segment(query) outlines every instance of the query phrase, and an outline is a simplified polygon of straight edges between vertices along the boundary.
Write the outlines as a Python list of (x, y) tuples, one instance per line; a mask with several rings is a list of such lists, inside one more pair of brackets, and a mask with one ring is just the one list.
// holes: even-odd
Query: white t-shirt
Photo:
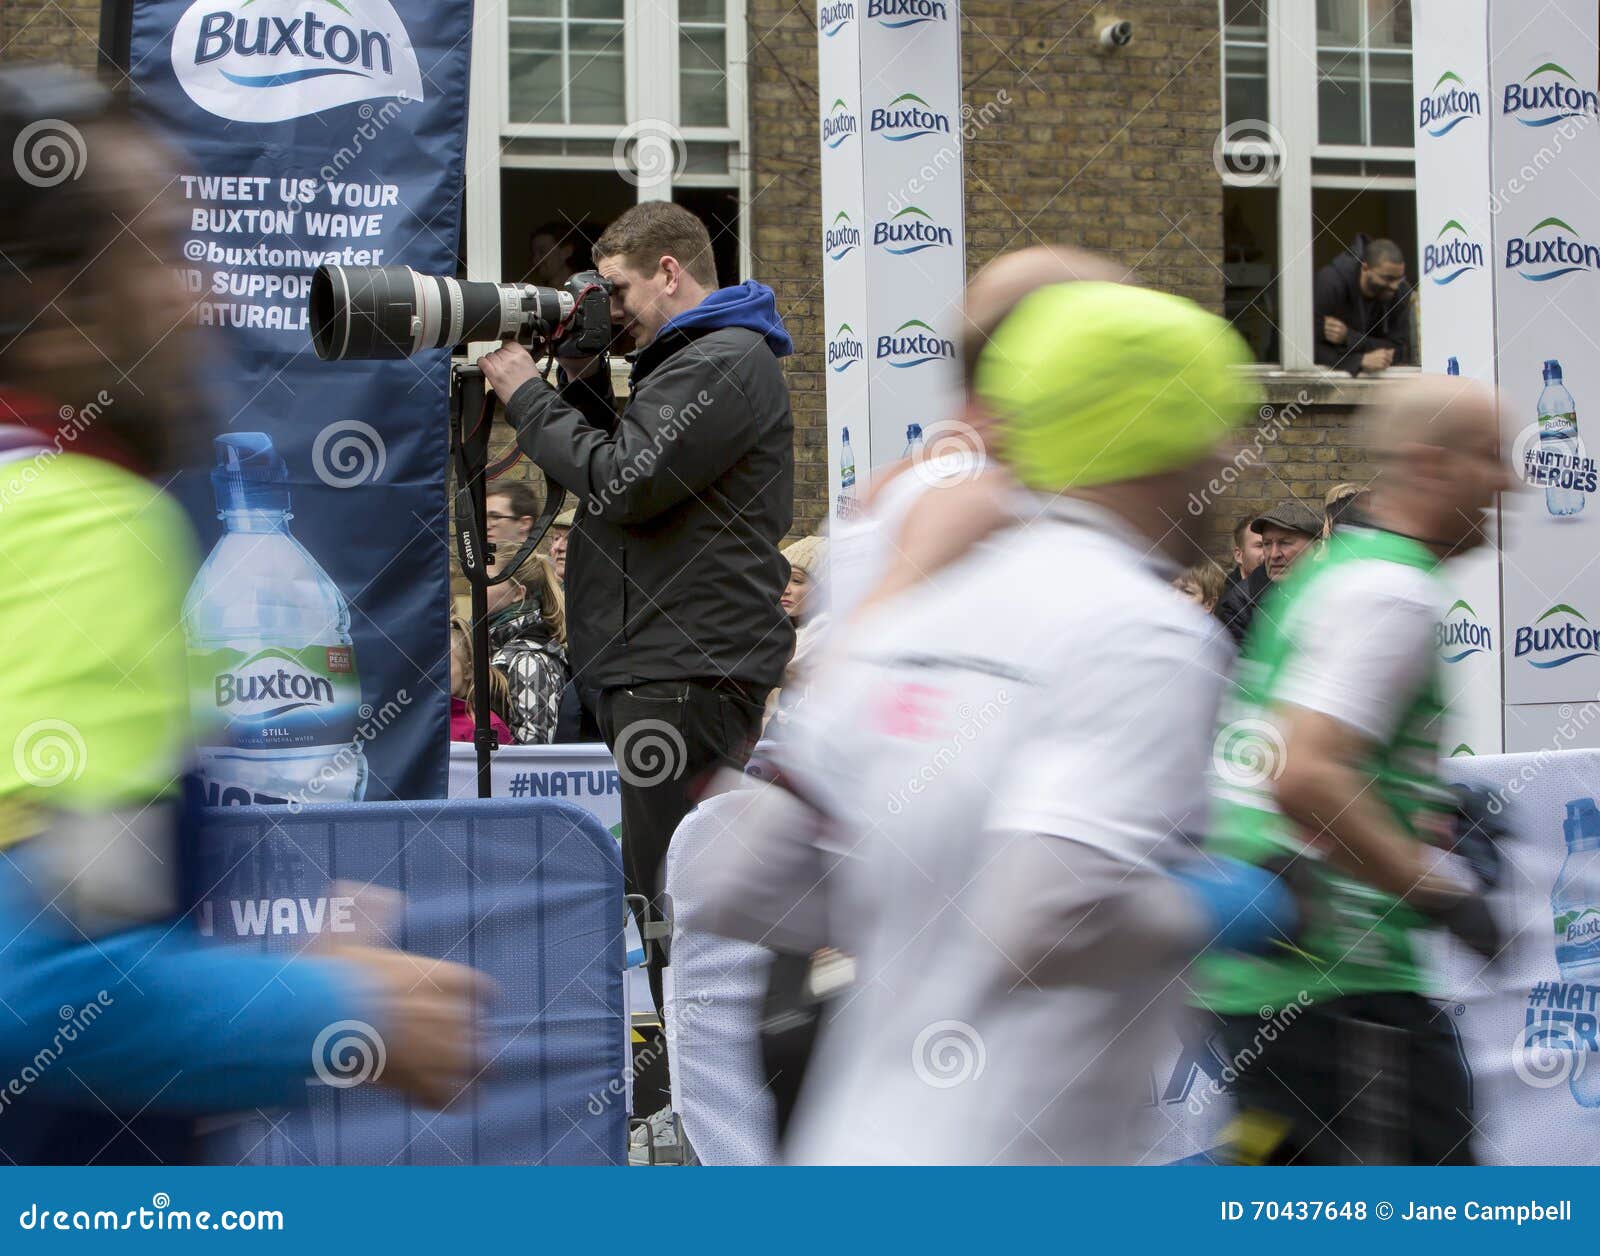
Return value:
[[(1193, 826), (1204, 813), (1204, 775), (1230, 649), (1214, 620), (1174, 591), (1122, 521), (1079, 503), (1057, 504), (1030, 525), (995, 534), (932, 580), (876, 607), (842, 628), (778, 754), (794, 781), (838, 818), (825, 897), (828, 941), (855, 956), (862, 979), (826, 1032), (795, 1134), (793, 1155), (802, 1161), (986, 1161), (1019, 1155), (1005, 1130), (1039, 1113), (1064, 1083), (1052, 1035), (1074, 1033), (1089, 1041), (1090, 994), (1067, 999), (1033, 988), (996, 940), (1031, 904), (993, 894), (1008, 829), (1025, 828), (1064, 839), (1060, 875), (1071, 878), (1072, 842), (1095, 847), (1133, 867)], [(951, 1051), (983, 1052), (988, 1072), (956, 1087), (928, 1081), (949, 1029)], [(1116, 1150), (1119, 1133), (1035, 1129), (1046, 1146)], [(962, 1045), (969, 1028), (981, 1041)]]
[(1394, 562), (1374, 559), (1347, 563), (1319, 580), (1293, 605), (1294, 622), (1284, 625), (1296, 644), (1278, 684), (1277, 700), (1327, 715), (1377, 742), (1387, 741), (1427, 678), (1433, 654), (1431, 644), (1440, 614), (1435, 580), (1424, 570)]

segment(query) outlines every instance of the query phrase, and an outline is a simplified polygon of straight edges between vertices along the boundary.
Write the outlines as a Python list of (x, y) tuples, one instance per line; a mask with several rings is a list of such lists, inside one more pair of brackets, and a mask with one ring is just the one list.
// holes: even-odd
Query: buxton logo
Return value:
[(854, 224), (847, 212), (841, 211), (835, 215), (831, 225), (825, 228), (823, 242), (824, 251), (830, 259), (836, 261), (840, 260), (853, 249), (861, 246), (861, 232)]
[(1418, 110), (1418, 127), (1434, 138), (1442, 136), (1470, 118), (1482, 115), (1482, 103), (1479, 94), (1466, 88), (1464, 80), (1452, 71), (1447, 71), (1436, 81), (1431, 94), (1420, 99)]
[(408, 34), (388, 0), (248, 0), (232, 5), (216, 0), (194, 0), (173, 29), (171, 60), (175, 75), (186, 94), (203, 110), (234, 121), (266, 123), (283, 121), (366, 100), (393, 97), (406, 102), (424, 99), (420, 71)]
[(235, 670), (216, 675), (213, 684), (215, 707), (231, 717), (277, 717), (308, 707), (334, 705), (335, 697), (332, 681), (307, 669), (293, 656), (274, 650), (265, 650), (242, 663)]
[(827, 365), (836, 373), (841, 373), (857, 363), (864, 360), (864, 346), (848, 323), (842, 323), (827, 346)]
[(951, 340), (937, 336), (929, 324), (913, 318), (902, 324), (891, 333), (879, 336), (876, 342), (875, 357), (893, 367), (902, 369), (919, 366), (931, 361), (955, 358), (955, 346)]
[(837, 0), (833, 3), (825, 3), (819, 6), (818, 17), (818, 26), (820, 34), (830, 38), (836, 35), (856, 17), (855, 5), (849, 0)]
[(1463, 600), (1457, 600), (1450, 608), (1443, 619), (1436, 627), (1436, 644), (1440, 659), (1447, 663), (1457, 663), (1475, 653), (1492, 651), (1494, 647), (1491, 630), (1481, 623), (1472, 607)]
[(1449, 284), (1468, 272), (1482, 268), (1484, 264), (1484, 250), (1482, 244), (1473, 241), (1458, 220), (1450, 219), (1441, 228), (1434, 241), (1424, 246), (1421, 272), (1439, 286)]
[(1600, 911), (1593, 907), (1586, 907), (1565, 912), (1555, 918), (1555, 928), (1558, 939), (1566, 943), (1581, 942), (1600, 937)]
[(899, 29), (936, 21), (948, 21), (948, 6), (940, 0), (868, 0), (866, 17), (878, 20), (885, 28)]
[(1534, 282), (1546, 282), (1575, 272), (1600, 268), (1600, 247), (1585, 243), (1574, 228), (1560, 218), (1547, 216), (1522, 236), (1513, 236), (1506, 241), (1505, 268), (1516, 270), (1520, 276)]
[(823, 117), (821, 125), (821, 140), (827, 147), (837, 148), (849, 138), (858, 134), (858, 124), (856, 116), (847, 106), (842, 98), (837, 98), (830, 107), (829, 112)]
[(909, 92), (892, 99), (887, 106), (871, 109), (869, 131), (893, 142), (902, 142), (940, 133), (949, 134), (951, 129), (949, 117), (932, 109), (920, 96)]
[[(1525, 658), (1533, 668), (1543, 669), (1559, 667), (1581, 658), (1600, 656), (1600, 642), (1595, 631), (1579, 611), (1567, 604), (1555, 604), (1530, 626), (1521, 626), (1515, 631), (1514, 658)], [(1558, 621), (1546, 627), (1540, 627), (1550, 620)]]
[(1471, 746), (1464, 742), (1458, 744), (1450, 753), (1449, 757), (1453, 758), (1466, 756), (1475, 757), (1475, 752)]
[(937, 225), (927, 212), (916, 206), (908, 206), (888, 220), (873, 223), (873, 244), (892, 254), (901, 255), (919, 252), (929, 248), (953, 246), (953, 233), (950, 228)]
[(1549, 61), (1538, 66), (1526, 76), (1523, 82), (1507, 84), (1503, 98), (1503, 114), (1528, 127), (1543, 127), (1571, 118), (1600, 114), (1600, 99), (1595, 92), (1581, 88), (1573, 75), (1559, 64)]

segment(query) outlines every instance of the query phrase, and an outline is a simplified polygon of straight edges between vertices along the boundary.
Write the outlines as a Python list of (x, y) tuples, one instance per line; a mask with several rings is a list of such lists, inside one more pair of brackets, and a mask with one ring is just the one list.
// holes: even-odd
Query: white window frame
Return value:
[[(1279, 138), (1274, 177), (1222, 175), (1224, 186), (1275, 186), (1278, 190), (1278, 272), (1279, 340), (1283, 370), (1314, 369), (1313, 289), (1314, 285), (1312, 194), (1314, 189), (1379, 190), (1414, 190), (1417, 184), (1413, 175), (1363, 175), (1312, 173), (1315, 159), (1415, 162), (1414, 148), (1322, 144), (1318, 140), (1318, 59), (1316, 6), (1308, 0), (1267, 0), (1267, 68), (1270, 123)], [(1223, 22), (1223, 3), (1218, 1), (1218, 21)]]
[(638, 186), (638, 200), (671, 200), (676, 188), (736, 188), (739, 194), (740, 275), (749, 275), (751, 263), (749, 210), (751, 194), (747, 92), (748, 46), (744, 0), (725, 0), (728, 124), (721, 127), (679, 127), (678, 0), (625, 0), (623, 24), (626, 122), (618, 124), (511, 123), (509, 119), (509, 5), (507, 0), (475, 0), (466, 167), (466, 239), (468, 279), (499, 280), (501, 231), (500, 172), (505, 168), (603, 170), (616, 168), (609, 156), (534, 156), (505, 151), (517, 139), (616, 140), (633, 124), (658, 121), (669, 125), (686, 144), (710, 142), (729, 146), (728, 172), (673, 174)]

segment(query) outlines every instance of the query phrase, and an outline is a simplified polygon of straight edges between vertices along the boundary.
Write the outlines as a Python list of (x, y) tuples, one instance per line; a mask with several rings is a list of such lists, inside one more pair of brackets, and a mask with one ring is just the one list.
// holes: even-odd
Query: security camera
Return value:
[(1098, 37), (1100, 44), (1107, 49), (1121, 48), (1129, 44), (1133, 36), (1133, 24), (1126, 20), (1118, 20), (1105, 23), (1099, 30)]

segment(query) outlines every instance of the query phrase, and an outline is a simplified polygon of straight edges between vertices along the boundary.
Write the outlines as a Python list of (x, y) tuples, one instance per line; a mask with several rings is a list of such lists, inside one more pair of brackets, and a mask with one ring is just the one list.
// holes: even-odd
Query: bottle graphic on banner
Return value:
[(1460, 376), (1460, 367), (1458, 359), (1452, 356), (1447, 359), (1446, 372), (1447, 376)]
[(903, 458), (911, 458), (924, 446), (924, 437), (922, 428), (919, 423), (912, 423), (907, 426), (906, 433), (907, 442), (902, 455)]
[(1530, 451), (1528, 457), (1538, 469), (1533, 481), (1546, 483), (1546, 504), (1550, 515), (1565, 516), (1576, 514), (1585, 507), (1585, 494), (1581, 489), (1572, 487), (1580, 475), (1580, 448), (1578, 440), (1575, 401), (1564, 385), (1560, 362), (1548, 359), (1543, 366), (1544, 387), (1537, 402), (1539, 437), (1537, 452)]
[(335, 583), (289, 531), (290, 507), (286, 465), (266, 433), (235, 433), (216, 439), (217, 464), (211, 474), (217, 509), (226, 529), (200, 568), (185, 600), (183, 618), (188, 643), (191, 702), (198, 728), (200, 768), (209, 804), (360, 801), (367, 785), (367, 762), (353, 735), (361, 696), (352, 643), (348, 603)]
[(848, 427), (842, 427), (842, 447), (840, 461), (840, 471), (841, 479), (837, 513), (840, 518), (852, 518), (856, 512), (855, 475), (855, 461)]
[[(1593, 799), (1583, 798), (1567, 802), (1563, 831), (1568, 852), (1554, 883), (1551, 896), (1557, 963), (1563, 980), (1588, 984), (1600, 982), (1600, 810)], [(1575, 1101), (1586, 1107), (1600, 1107), (1600, 1060), (1592, 1057), (1576, 1061), (1568, 1083)], [(1568, 1041), (1568, 1049), (1584, 1051), (1582, 1038)]]

